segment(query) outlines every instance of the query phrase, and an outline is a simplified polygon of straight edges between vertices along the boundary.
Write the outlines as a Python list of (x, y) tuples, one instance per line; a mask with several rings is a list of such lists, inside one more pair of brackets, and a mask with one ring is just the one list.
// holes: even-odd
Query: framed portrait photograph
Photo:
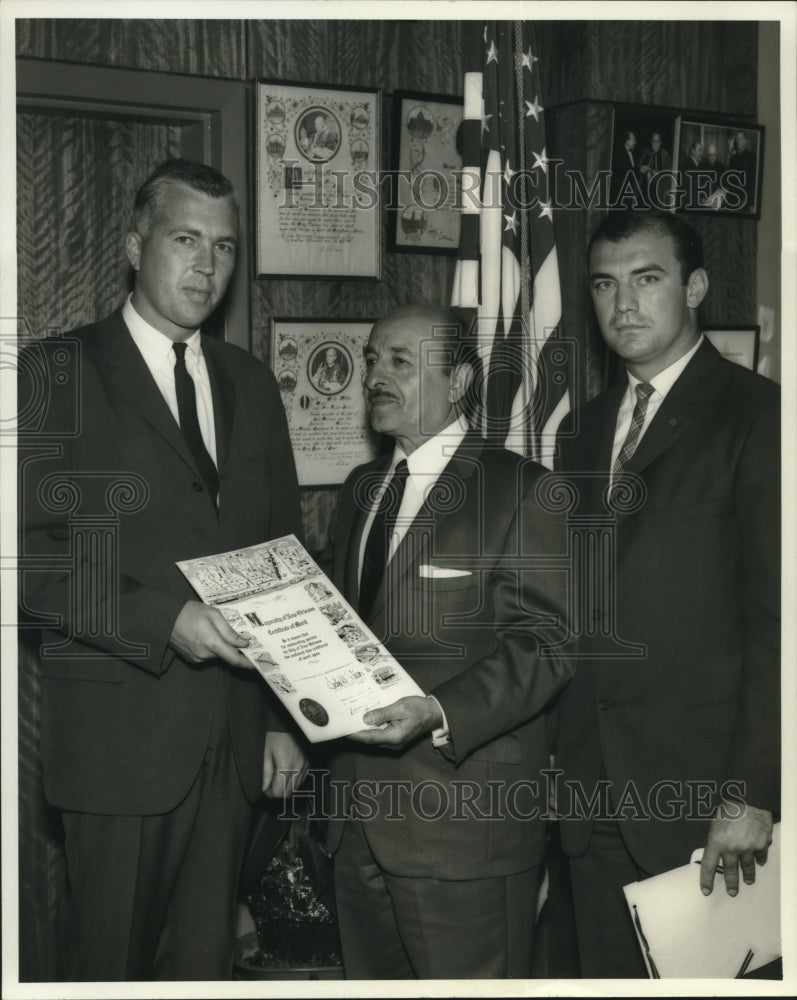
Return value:
[(707, 327), (703, 328), (703, 333), (724, 357), (753, 371), (757, 371), (760, 342), (760, 326), (737, 326)]
[(682, 207), (685, 211), (760, 218), (761, 200), (764, 130), (763, 126), (730, 122), (684, 114), (679, 120), (677, 153), (683, 199)]
[(365, 370), (363, 349), (375, 320), (272, 319), (271, 362), (286, 412), (300, 487), (328, 487), (340, 485), (353, 468), (374, 458), (378, 452), (379, 435), (373, 433), (368, 424), (362, 387)]
[(463, 100), (459, 98), (408, 91), (395, 91), (393, 115), (393, 167), (394, 196), (389, 203), (389, 249), (395, 251), (441, 254), (456, 254), (459, 244), (462, 158), (459, 139), (463, 112)]
[(273, 277), (378, 280), (380, 276), (380, 223), (379, 200), (380, 141), (380, 91), (292, 84), (259, 80), (256, 84), (256, 194), (257, 200), (256, 275)]
[(678, 111), (633, 104), (617, 104), (613, 106), (609, 198), (611, 207), (639, 208), (645, 205), (673, 212), (677, 206), (677, 176), (674, 168), (676, 157)]

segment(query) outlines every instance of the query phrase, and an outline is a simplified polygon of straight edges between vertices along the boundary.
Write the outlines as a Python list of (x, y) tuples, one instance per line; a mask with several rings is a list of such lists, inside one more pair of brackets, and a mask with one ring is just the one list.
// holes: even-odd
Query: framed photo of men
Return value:
[(676, 209), (676, 179), (674, 171), (675, 158), (677, 111), (638, 105), (614, 105), (611, 152), (610, 204), (614, 207), (636, 208), (645, 205), (669, 211)]
[(760, 218), (764, 135), (764, 126), (700, 118), (696, 116), (684, 116), (679, 120), (677, 152), (683, 207), (685, 211)]

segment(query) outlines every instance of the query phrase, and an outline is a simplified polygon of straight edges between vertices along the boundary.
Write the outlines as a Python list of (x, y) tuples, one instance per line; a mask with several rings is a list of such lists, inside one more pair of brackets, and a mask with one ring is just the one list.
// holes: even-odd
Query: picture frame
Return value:
[(607, 207), (615, 209), (651, 207), (663, 210), (753, 218), (760, 218), (765, 127), (728, 116), (716, 116), (682, 109), (618, 103), (611, 103), (612, 110)]
[(463, 114), (463, 99), (458, 97), (397, 89), (393, 96), (393, 136), (392, 173), (395, 189), (389, 203), (389, 249), (394, 252), (456, 255), (459, 247), (462, 155), (459, 141)]
[(256, 277), (376, 280), (380, 278), (380, 241), (379, 184), (381, 157), (380, 90), (256, 80)]
[(379, 451), (379, 436), (371, 430), (368, 422), (362, 386), (365, 373), (365, 361), (362, 353), (375, 319), (273, 318), (271, 324), (271, 363), (285, 409), (300, 488), (338, 487), (353, 468), (376, 457)]
[(695, 213), (760, 218), (763, 171), (764, 137), (764, 126), (743, 122), (685, 113), (679, 118), (678, 129), (677, 158), (684, 195), (682, 206), (684, 210)]
[(752, 371), (756, 371), (758, 366), (760, 343), (760, 326), (729, 326), (704, 327), (703, 332), (707, 338), (717, 349), (723, 357), (735, 362)]
[(677, 209), (678, 183), (676, 171), (679, 110), (631, 104), (612, 104), (612, 132), (610, 162), (609, 200), (611, 207), (623, 207), (639, 208), (646, 205), (668, 211)]

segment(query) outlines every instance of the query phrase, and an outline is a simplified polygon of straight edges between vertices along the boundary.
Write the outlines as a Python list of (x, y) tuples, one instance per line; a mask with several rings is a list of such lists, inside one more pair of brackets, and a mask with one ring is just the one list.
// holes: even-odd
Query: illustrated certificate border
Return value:
[(375, 320), (272, 319), (271, 357), (273, 369), (286, 412), (299, 483), (303, 487), (339, 486), (353, 468), (376, 457), (378, 450), (378, 437), (369, 428), (362, 388), (365, 367), (363, 349)]
[(463, 115), (463, 100), (457, 97), (398, 90), (394, 92), (393, 118), (394, 166), (398, 192), (397, 207), (390, 210), (390, 251), (444, 254), (457, 254), (461, 223), (460, 193), (462, 158), (457, 146)]
[(380, 91), (340, 87), (324, 87), (257, 80), (256, 85), (256, 193), (257, 197), (256, 264), (257, 276), (378, 280), (380, 276), (380, 215), (376, 195), (380, 166)]

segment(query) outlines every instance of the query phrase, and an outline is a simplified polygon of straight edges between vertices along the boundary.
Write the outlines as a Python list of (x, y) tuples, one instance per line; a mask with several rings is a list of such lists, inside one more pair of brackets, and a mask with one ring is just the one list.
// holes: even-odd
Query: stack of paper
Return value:
[(780, 937), (780, 825), (776, 823), (766, 865), (756, 867), (756, 882), (752, 885), (743, 884), (741, 877), (737, 897), (727, 895), (722, 875), (716, 875), (713, 893), (704, 897), (699, 884), (701, 849), (694, 852), (690, 864), (624, 887), (626, 898), (651, 978), (734, 978), (742, 972), (750, 972), (776, 959), (782, 954)]

